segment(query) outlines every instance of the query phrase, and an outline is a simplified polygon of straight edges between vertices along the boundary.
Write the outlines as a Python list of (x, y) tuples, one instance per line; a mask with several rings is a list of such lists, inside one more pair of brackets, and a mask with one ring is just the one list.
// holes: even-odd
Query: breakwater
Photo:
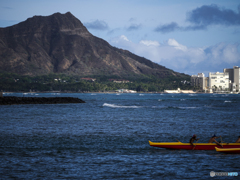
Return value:
[(5, 105), (22, 104), (58, 104), (75, 103), (84, 103), (86, 102), (78, 98), (68, 97), (21, 97), (9, 96), (7, 97), (0, 97), (0, 105)]

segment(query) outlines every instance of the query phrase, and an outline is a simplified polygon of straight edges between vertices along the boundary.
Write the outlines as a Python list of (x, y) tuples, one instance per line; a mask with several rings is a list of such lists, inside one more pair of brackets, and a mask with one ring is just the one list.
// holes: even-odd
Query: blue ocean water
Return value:
[[(213, 134), (221, 135), (224, 142), (235, 142), (240, 133), (240, 95), (230, 94), (137, 94), (64, 93), (5, 93), (4, 96), (29, 96), (46, 97), (63, 96), (77, 97), (87, 102), (82, 104), (52, 104), (12, 105), (0, 106), (0, 179), (209, 179), (211, 171), (220, 172), (236, 172), (240, 175), (240, 154), (223, 154), (212, 151), (169, 150), (149, 146), (148, 140), (155, 142), (188, 142), (192, 135), (196, 134), (200, 142), (207, 142)], [(217, 177), (222, 180), (227, 177)]]

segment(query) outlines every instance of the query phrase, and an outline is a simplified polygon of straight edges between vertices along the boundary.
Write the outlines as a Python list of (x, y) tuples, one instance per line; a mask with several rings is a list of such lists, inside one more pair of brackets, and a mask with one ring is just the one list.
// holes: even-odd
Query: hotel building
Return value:
[(225, 69), (224, 68), (223, 73), (218, 72), (214, 73), (209, 73), (209, 77), (204, 77), (204, 74), (202, 73), (198, 73), (198, 75), (192, 75), (191, 78), (191, 85), (196, 87), (200, 87), (203, 90), (210, 92), (217, 92), (228, 91), (239, 92), (240, 76), (240, 68), (237, 66), (232, 67), (234, 68)]
[(230, 90), (234, 92), (237, 92), (235, 91), (239, 92), (239, 87), (240, 77), (240, 73), (239, 69), (240, 69), (238, 66), (234, 66), (233, 69), (224, 69), (224, 72), (229, 73), (229, 80), (231, 81), (230, 84)]
[(229, 73), (227, 72), (219, 73), (221, 72), (217, 72), (215, 73), (209, 73), (209, 86), (208, 88), (210, 92), (215, 91), (213, 92), (218, 91), (229, 91)]

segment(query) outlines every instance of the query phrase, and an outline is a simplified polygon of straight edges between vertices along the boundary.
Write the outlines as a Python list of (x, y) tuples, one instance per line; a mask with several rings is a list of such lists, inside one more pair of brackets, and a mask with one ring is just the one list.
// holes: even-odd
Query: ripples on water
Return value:
[[(38, 96), (67, 96), (78, 97), (84, 100), (86, 104), (22, 105), (0, 106), (1, 121), (0, 142), (0, 178), (5, 179), (71, 179), (175, 179), (203, 179), (210, 178), (210, 171), (221, 172), (240, 172), (239, 155), (227, 155), (218, 153), (214, 151), (202, 151), (168, 150), (149, 146), (148, 140), (160, 142), (173, 142), (179, 140), (183, 142), (189, 142), (190, 137), (195, 133), (200, 138), (199, 142), (206, 142), (214, 134), (221, 135), (226, 142), (234, 142), (240, 134), (239, 128), (240, 122), (240, 100), (239, 95), (203, 94), (188, 95), (184, 94), (62, 94), (43, 94), (39, 93)], [(26, 96), (37, 96), (34, 94), (24, 94)], [(23, 96), (23, 94), (13, 94), (19, 96)]]

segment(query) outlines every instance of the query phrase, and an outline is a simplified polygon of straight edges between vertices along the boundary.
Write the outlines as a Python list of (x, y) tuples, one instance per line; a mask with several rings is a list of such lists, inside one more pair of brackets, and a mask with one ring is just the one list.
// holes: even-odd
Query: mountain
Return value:
[(144, 58), (136, 55), (126, 50), (119, 49), (110, 45), (109, 43), (99, 38), (92, 35), (80, 21), (69, 12), (65, 14), (56, 13), (49, 16), (36, 16), (29, 18), (25, 21), (9, 27), (4, 28), (0, 28), (0, 71), (15, 73), (22, 75), (31, 75), (29, 76), (42, 75), (52, 73), (61, 73), (69, 75), (89, 76), (90, 75), (115, 75), (121, 77), (125, 77), (133, 75), (143, 75), (159, 77), (163, 78), (168, 77), (181, 77), (186, 75), (179, 73), (173, 71)]

